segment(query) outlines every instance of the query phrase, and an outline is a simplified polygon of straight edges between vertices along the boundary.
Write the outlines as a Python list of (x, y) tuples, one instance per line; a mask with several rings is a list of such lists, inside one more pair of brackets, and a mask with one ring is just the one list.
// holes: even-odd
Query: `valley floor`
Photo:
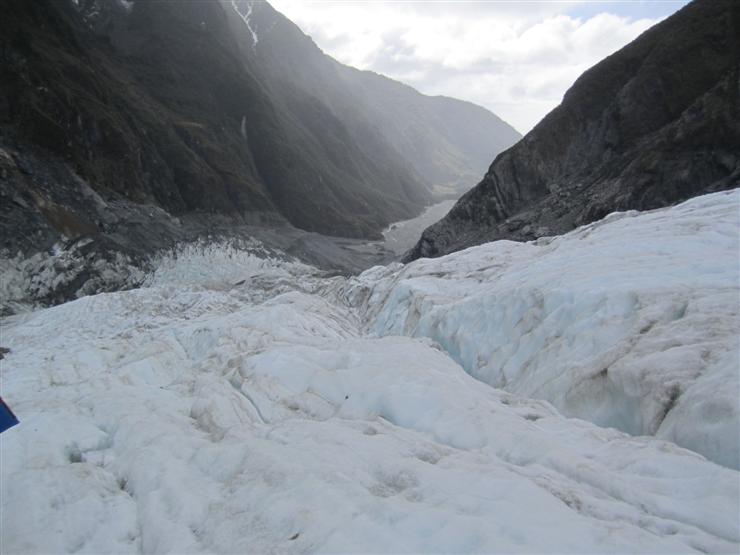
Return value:
[(457, 200), (445, 200), (428, 207), (424, 212), (415, 218), (399, 222), (393, 224), (383, 231), (384, 241), (385, 247), (399, 256), (404, 254), (414, 246), (425, 229), (445, 216), (455, 204)]
[(740, 497), (738, 401), (738, 243), (740, 191), (699, 197), (674, 208), (641, 214), (616, 214), (564, 236), (525, 244), (494, 242), (440, 259), (372, 268), (359, 276), (327, 278), (308, 265), (217, 246), (184, 249), (177, 257), (162, 259), (141, 289), (89, 296), (58, 306), (2, 319), (1, 346), (11, 349), (2, 362), (2, 394), (22, 422), (0, 436), (0, 550), (4, 553), (266, 553), (574, 552), (589, 553), (737, 552), (740, 547)]

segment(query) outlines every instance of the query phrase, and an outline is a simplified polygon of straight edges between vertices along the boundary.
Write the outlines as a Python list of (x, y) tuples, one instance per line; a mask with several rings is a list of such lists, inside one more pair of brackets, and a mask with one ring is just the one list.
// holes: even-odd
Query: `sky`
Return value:
[(563, 95), (580, 74), (686, 4), (686, 0), (557, 1), (525, 0), (270, 0), (272, 5), (293, 21), (327, 53), (341, 62), (362, 69), (371, 70), (401, 81), (428, 95), (444, 95), (470, 101), (488, 108), (524, 134), (562, 100)]

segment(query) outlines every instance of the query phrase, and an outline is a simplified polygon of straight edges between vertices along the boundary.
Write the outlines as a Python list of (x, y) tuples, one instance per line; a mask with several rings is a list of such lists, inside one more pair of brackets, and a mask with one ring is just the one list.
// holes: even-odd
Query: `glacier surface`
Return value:
[(703, 197), (670, 209), (641, 214), (618, 214), (562, 237), (529, 244), (493, 243), (439, 259), (371, 269), (356, 278), (328, 278), (300, 263), (219, 249), (187, 249), (161, 261), (140, 289), (89, 296), (59, 306), (3, 318), (0, 345), (11, 349), (2, 362), (2, 394), (22, 423), (0, 436), (0, 549), (3, 553), (124, 552), (214, 553), (543, 552), (618, 553), (737, 552), (740, 545), (740, 485), (737, 467), (738, 353), (738, 192)]
[(365, 314), (368, 329), (377, 335), (401, 335), (433, 339), (471, 375), (493, 386), (521, 396), (548, 400), (561, 412), (636, 435), (649, 434), (668, 439), (735, 469), (740, 468), (740, 315), (740, 190), (696, 198), (674, 208), (642, 213), (616, 213), (561, 237), (543, 239), (527, 244), (499, 241), (441, 258), (370, 270), (349, 284), (346, 297)]

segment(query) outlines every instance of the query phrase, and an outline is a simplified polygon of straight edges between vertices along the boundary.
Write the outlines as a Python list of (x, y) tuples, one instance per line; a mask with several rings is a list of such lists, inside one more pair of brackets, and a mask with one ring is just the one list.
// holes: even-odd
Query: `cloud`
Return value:
[[(440, 94), (468, 100), (489, 108), (522, 132), (526, 132), (561, 101), (563, 94), (583, 71), (623, 46), (661, 19), (651, 7), (651, 17), (639, 17), (639, 4), (634, 4), (634, 13), (616, 15), (605, 11), (583, 16), (570, 15), (583, 10), (580, 2), (446, 1), (371, 2), (315, 0), (274, 0), (272, 4), (309, 34), (322, 49), (343, 63), (384, 74), (413, 86), (425, 94)], [(667, 12), (674, 11), (678, 5), (666, 4)]]

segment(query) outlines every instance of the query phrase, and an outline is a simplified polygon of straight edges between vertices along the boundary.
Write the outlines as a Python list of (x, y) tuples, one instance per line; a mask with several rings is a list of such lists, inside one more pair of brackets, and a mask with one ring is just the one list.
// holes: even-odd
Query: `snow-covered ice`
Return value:
[[(291, 260), (198, 249), (161, 260), (144, 288), (85, 297), (63, 305), (3, 319), (1, 345), (12, 350), (2, 362), (2, 393), (22, 422), (0, 436), (0, 551), (6, 553), (116, 552), (225, 553), (300, 552), (508, 552), (737, 552), (740, 545), (740, 473), (671, 442), (648, 436), (637, 437), (563, 415), (547, 400), (526, 399), (512, 384), (537, 382), (536, 369), (567, 385), (571, 375), (584, 376), (593, 358), (607, 364), (606, 387), (558, 386), (581, 395), (583, 416), (597, 421), (624, 400), (644, 416), (661, 398), (664, 380), (682, 387), (657, 432), (712, 456), (716, 438), (729, 441), (732, 425), (722, 406), (737, 416), (737, 400), (727, 405), (737, 378), (737, 315), (737, 255), (726, 250), (737, 237), (738, 193), (705, 197), (665, 211), (617, 216), (559, 239), (527, 245), (496, 243), (433, 261), (370, 270), (357, 278), (326, 278)], [(526, 393), (563, 405), (555, 386), (540, 385)], [(644, 240), (626, 252), (617, 236)], [(505, 357), (498, 341), (505, 327), (511, 343)], [(539, 330), (545, 320), (561, 331)], [(702, 440), (692, 446), (681, 434)], [(563, 345), (552, 347), (557, 332)]]
[(546, 399), (563, 413), (634, 434), (653, 434), (695, 450), (727, 467), (740, 468), (740, 190), (696, 198), (674, 208), (644, 213), (616, 213), (564, 236), (523, 244), (501, 240), (442, 258), (370, 270), (349, 285), (347, 296), (366, 313), (370, 329), (379, 335), (426, 337), (438, 342), (469, 374), (491, 385), (522, 396)]

